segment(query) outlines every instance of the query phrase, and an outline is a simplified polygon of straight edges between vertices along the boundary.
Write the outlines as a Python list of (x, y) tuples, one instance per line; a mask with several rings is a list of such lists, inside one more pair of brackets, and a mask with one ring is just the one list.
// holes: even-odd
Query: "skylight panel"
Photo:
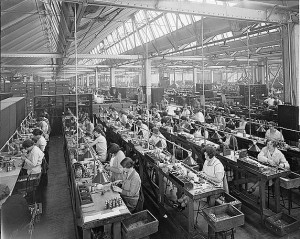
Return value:
[(164, 35), (169, 33), (168, 29), (166, 24), (168, 24), (164, 22), (163, 18), (160, 18), (156, 21), (158, 25), (158, 27), (161, 31), (163, 34)]
[(194, 20), (196, 21), (200, 21), (202, 18), (202, 16), (197, 15), (193, 15)]
[(191, 21), (188, 17), (187, 19), (188, 16), (184, 14), (179, 14), (179, 19), (184, 26), (186, 26), (192, 23), (191, 22)]
[(152, 29), (153, 29), (154, 32), (155, 30), (155, 35), (158, 37), (160, 37), (165, 34), (163, 32), (161, 29), (158, 24), (160, 23), (157, 21), (155, 21)]
[(168, 20), (172, 31), (175, 31), (176, 30), (176, 26), (175, 17), (174, 18), (175, 14), (171, 13), (167, 13), (166, 16), (166, 17)]
[(143, 30), (144, 29), (140, 29), (139, 32), (142, 39), (143, 43), (146, 43), (146, 35)]
[(128, 22), (125, 23), (125, 25), (127, 32), (133, 32), (134, 30), (132, 24), (132, 20), (130, 19), (129, 18)]

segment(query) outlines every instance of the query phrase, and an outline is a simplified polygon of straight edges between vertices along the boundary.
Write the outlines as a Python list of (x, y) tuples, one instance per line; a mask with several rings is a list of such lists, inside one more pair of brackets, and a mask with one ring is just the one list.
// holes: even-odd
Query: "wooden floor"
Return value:
[(42, 181), (42, 194), (41, 199), (43, 207), (43, 212), (41, 220), (35, 227), (32, 238), (37, 239), (76, 239), (76, 231), (71, 203), (71, 201), (68, 183), (68, 179), (64, 157), (63, 150), (63, 136), (57, 137), (51, 137), (50, 144), (50, 163), (48, 173), (48, 186)]

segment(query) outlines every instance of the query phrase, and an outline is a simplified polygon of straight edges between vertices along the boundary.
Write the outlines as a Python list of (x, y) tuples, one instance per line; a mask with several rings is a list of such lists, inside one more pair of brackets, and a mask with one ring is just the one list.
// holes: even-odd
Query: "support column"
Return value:
[(284, 90), (284, 102), (289, 103), (296, 106), (300, 106), (300, 100), (299, 93), (300, 95), (299, 72), (299, 24), (290, 23), (287, 25), (283, 25), (282, 28), (283, 45), (282, 43), (283, 51), (283, 68)]
[(144, 75), (142, 81), (142, 86), (145, 86), (146, 90), (146, 95), (145, 99), (148, 105), (149, 104), (151, 103), (151, 61), (150, 59), (146, 59), (144, 62)]
[(173, 83), (175, 86), (176, 82), (176, 71), (174, 69), (174, 81)]
[(196, 92), (196, 88), (197, 78), (197, 68), (194, 67), (193, 70), (193, 86), (194, 92)]
[(115, 68), (110, 68), (110, 87), (116, 87), (116, 83), (115, 72)]
[(78, 85), (80, 86), (84, 85), (82, 84), (83, 80), (83, 77), (84, 76), (80, 75), (78, 77)]
[(97, 91), (99, 87), (98, 80), (98, 68), (96, 68), (95, 71), (95, 87)]
[(262, 84), (266, 84), (266, 78), (265, 80), (266, 73), (265, 75), (266, 68), (265, 61), (262, 59), (260, 59), (257, 66), (257, 70), (258, 80), (257, 78), (258, 82), (260, 82)]
[(87, 77), (86, 83), (86, 87), (89, 88), (89, 75), (87, 73), (86, 77)]
[(252, 65), (251, 67), (252, 77), (252, 84), (255, 84), (257, 80), (256, 79), (256, 66)]
[(269, 91), (269, 69), (268, 60), (269, 59), (265, 58), (265, 82), (267, 90), (268, 93)]
[(215, 71), (211, 70), (211, 82), (213, 85), (214, 81), (214, 72)]

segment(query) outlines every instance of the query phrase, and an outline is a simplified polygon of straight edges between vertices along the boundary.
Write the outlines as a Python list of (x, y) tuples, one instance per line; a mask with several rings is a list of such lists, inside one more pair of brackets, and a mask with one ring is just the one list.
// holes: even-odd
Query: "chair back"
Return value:
[(226, 193), (229, 193), (229, 189), (227, 179), (226, 173), (224, 173), (223, 182), (223, 187)]
[(144, 196), (142, 188), (142, 187), (141, 185), (139, 193), (139, 197), (138, 202), (135, 209), (134, 209), (133, 213), (135, 213), (139, 212), (143, 210), (144, 202)]

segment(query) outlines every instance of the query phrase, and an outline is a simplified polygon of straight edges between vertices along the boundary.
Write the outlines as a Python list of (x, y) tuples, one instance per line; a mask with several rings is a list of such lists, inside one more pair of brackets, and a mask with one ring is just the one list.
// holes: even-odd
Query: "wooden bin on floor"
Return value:
[(203, 208), (203, 213), (204, 217), (209, 225), (212, 227), (215, 232), (218, 232), (230, 230), (230, 229), (235, 228), (244, 224), (244, 214), (239, 210), (235, 207), (230, 204), (225, 204), (217, 206), (216, 206), (204, 209)]
[(130, 217), (122, 221), (122, 238), (127, 239), (136, 239), (145, 237), (154, 233), (158, 231), (158, 226), (159, 222), (148, 210), (144, 210), (142, 211), (134, 214)]
[(297, 188), (300, 186), (300, 175), (294, 172), (291, 172), (290, 174), (284, 177), (280, 177), (280, 186), (286, 189)]
[(277, 214), (276, 214), (267, 218), (266, 217), (265, 223), (266, 227), (272, 232), (276, 234), (276, 235), (283, 236), (292, 232), (298, 229), (300, 225), (300, 221), (291, 216), (282, 212)]
[[(241, 210), (242, 203), (237, 199), (231, 195), (225, 192), (221, 194), (223, 195), (217, 199), (216, 200), (216, 205), (222, 205), (228, 203), (240, 210)], [(221, 198), (222, 197), (224, 198)]]

